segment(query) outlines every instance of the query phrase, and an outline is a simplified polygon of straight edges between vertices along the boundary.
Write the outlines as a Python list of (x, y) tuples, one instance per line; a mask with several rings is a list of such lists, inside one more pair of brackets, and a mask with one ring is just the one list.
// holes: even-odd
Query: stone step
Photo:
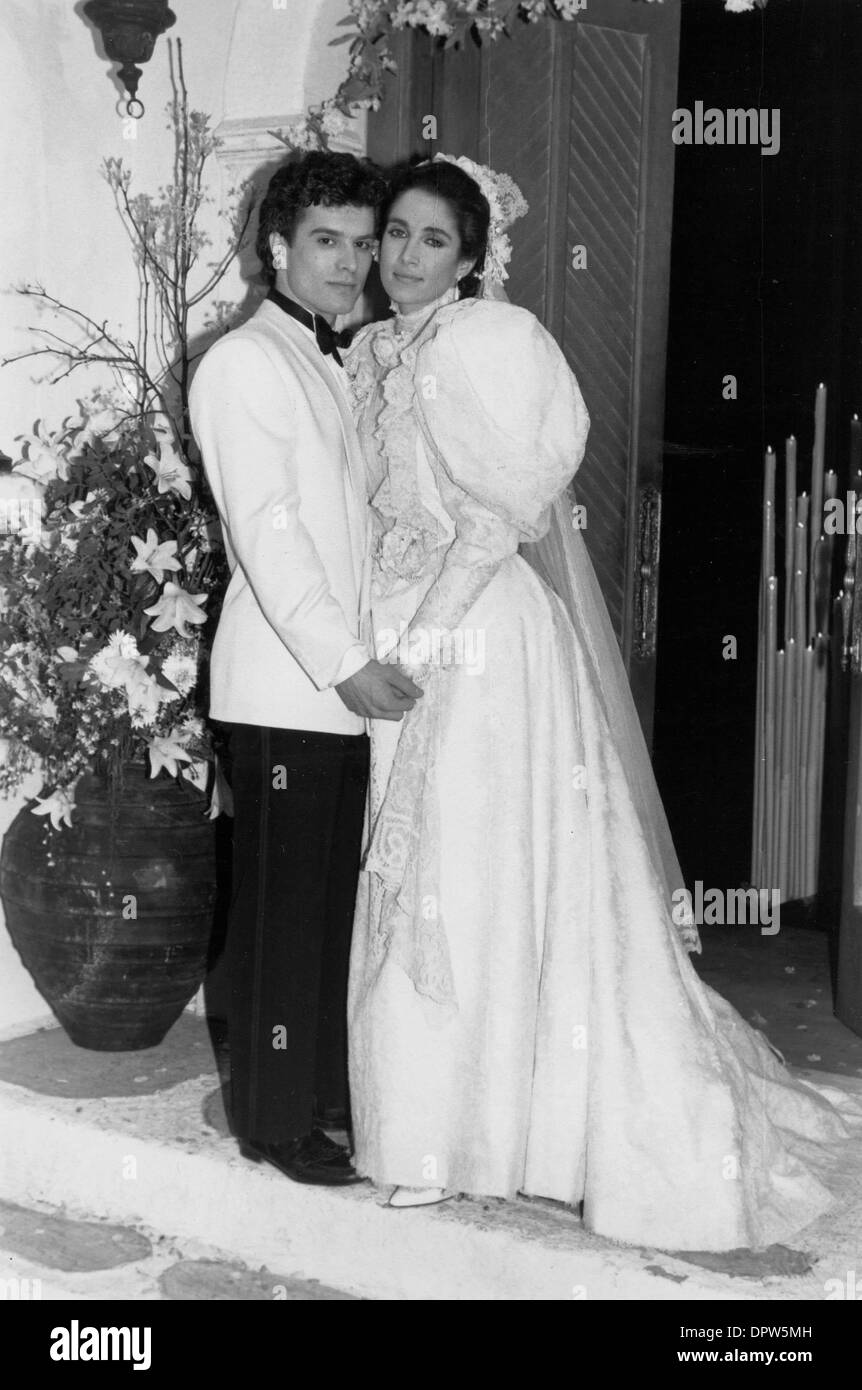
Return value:
[[(396, 1211), (385, 1206), (386, 1193), (365, 1184), (339, 1189), (294, 1184), (272, 1169), (243, 1161), (218, 1116), (218, 1077), (211, 1050), (198, 1046), (206, 1029), (198, 1020), (186, 1019), (176, 1026), (171, 1065), (159, 1060), (159, 1049), (126, 1056), (82, 1052), (55, 1035), (18, 1039), (12, 1066), (0, 1043), (0, 1199), (162, 1233), (179, 1243), (197, 1241), (252, 1270), (275, 1271), (362, 1298), (393, 1300), (576, 1300), (823, 1299), (823, 1279), (846, 1269), (846, 1255), (832, 1271), (805, 1243), (807, 1273), (782, 1274), (780, 1265), (749, 1263), (744, 1277), (734, 1277), (732, 1260), (724, 1268), (702, 1269), (687, 1260), (650, 1250), (619, 1246), (586, 1232), (575, 1212), (548, 1202), (459, 1199), (439, 1206)], [(162, 1084), (149, 1090), (158, 1072)]]

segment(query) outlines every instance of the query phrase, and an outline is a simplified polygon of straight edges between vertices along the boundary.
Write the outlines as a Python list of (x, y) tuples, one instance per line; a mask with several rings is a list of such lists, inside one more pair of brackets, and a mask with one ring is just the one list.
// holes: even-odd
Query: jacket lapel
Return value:
[(368, 502), (366, 468), (347, 395), (332, 378), (332, 370), (326, 362), (312, 335), (270, 300), (263, 300), (254, 317), (260, 317), (267, 326), (275, 331), (284, 342), (286, 354), (290, 356), (298, 355), (304, 364), (319, 380), (328, 393), (337, 411), (344, 445), (344, 454), (353, 502), (348, 514), (350, 530), (355, 539), (356, 555), (361, 575), (360, 600), (361, 613), (367, 616), (370, 605), (370, 517)]
[(331, 396), (339, 415), (348, 469), (354, 491), (364, 510), (367, 503), (367, 483), (364, 461), (348, 400), (344, 392), (332, 378), (332, 370), (325, 360), (313, 337), (302, 326), (270, 301), (263, 301), (257, 312), (288, 341), (291, 350), (299, 354), (307, 366), (314, 372)]

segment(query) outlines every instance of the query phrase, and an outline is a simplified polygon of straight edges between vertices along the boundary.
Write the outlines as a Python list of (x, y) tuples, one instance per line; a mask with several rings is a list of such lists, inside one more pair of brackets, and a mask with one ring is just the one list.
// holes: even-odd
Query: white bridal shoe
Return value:
[(438, 1187), (416, 1188), (399, 1186), (394, 1189), (386, 1205), (390, 1207), (403, 1208), (430, 1205), (453, 1199), (454, 1193), (446, 1193), (445, 1189)]

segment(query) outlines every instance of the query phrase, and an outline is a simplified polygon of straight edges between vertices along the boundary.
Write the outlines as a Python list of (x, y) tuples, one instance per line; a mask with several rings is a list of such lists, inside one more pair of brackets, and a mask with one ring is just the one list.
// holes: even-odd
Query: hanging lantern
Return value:
[(168, 7), (167, 0), (89, 0), (83, 7), (83, 12), (100, 31), (108, 59), (119, 64), (118, 74), (128, 94), (127, 113), (138, 120), (144, 113), (144, 106), (136, 96), (141, 70), (136, 64), (146, 62), (151, 58), (158, 36), (176, 22), (176, 16)]

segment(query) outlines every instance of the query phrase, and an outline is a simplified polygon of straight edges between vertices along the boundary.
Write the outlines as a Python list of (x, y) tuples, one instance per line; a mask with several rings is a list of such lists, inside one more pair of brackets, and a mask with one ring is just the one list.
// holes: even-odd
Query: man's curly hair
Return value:
[(381, 171), (368, 158), (359, 159), (350, 154), (327, 151), (312, 151), (300, 158), (287, 161), (272, 177), (259, 211), (256, 251), (261, 263), (264, 276), (272, 285), (275, 275), (269, 240), (271, 234), (279, 233), (290, 246), (301, 210), (314, 205), (370, 207), (377, 213), (386, 196), (387, 186)]

